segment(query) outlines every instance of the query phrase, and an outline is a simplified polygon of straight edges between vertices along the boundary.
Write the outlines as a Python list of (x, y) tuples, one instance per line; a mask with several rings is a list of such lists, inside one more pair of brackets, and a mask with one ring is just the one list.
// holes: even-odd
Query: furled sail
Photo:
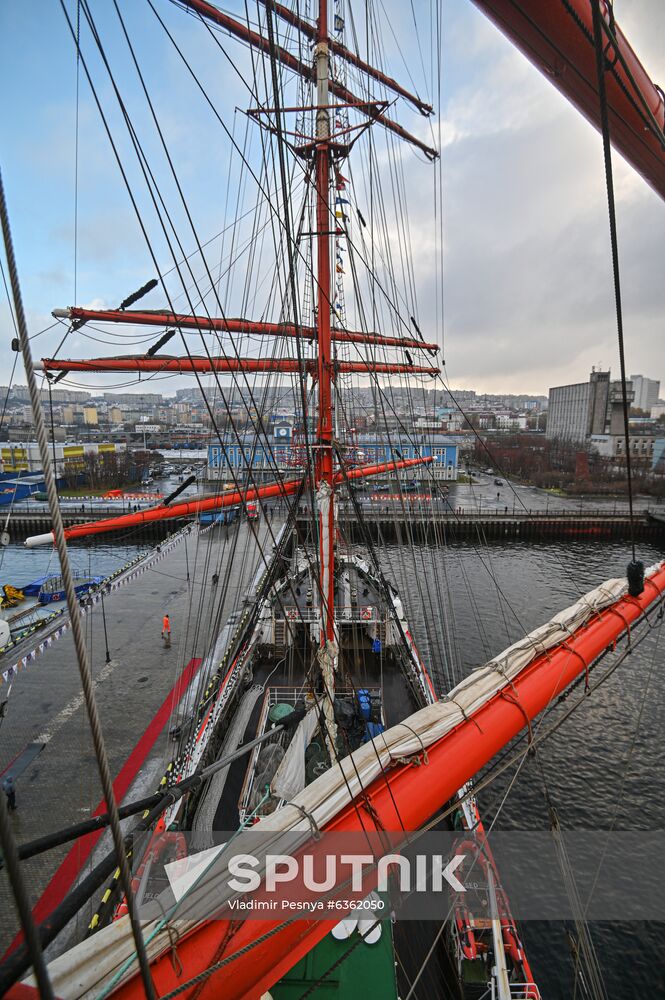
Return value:
[[(592, 20), (592, 4), (587, 0), (564, 0), (560, 2), (522, 4), (507, 0), (474, 0), (475, 4), (516, 44), (533, 64), (568, 98), (595, 127), (600, 128), (600, 115)], [(652, 80), (616, 21), (611, 2), (600, 0), (603, 23), (603, 48), (605, 53), (608, 108), (612, 143), (661, 197), (665, 197), (665, 102), (662, 89)]]
[(305, 751), (311, 740), (317, 727), (319, 713), (317, 708), (311, 708), (300, 722), (271, 783), (271, 790), (274, 795), (287, 801), (292, 800), (304, 790), (306, 782)]

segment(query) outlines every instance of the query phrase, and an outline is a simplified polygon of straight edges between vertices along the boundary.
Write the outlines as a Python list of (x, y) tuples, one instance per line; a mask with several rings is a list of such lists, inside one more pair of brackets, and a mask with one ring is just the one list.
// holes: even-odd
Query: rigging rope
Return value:
[[(295, 337), (300, 372), (300, 382), (304, 441), (309, 467), (313, 468), (313, 453), (309, 435), (306, 389), (306, 370), (302, 350), (302, 336), (296, 284), (296, 273), (294, 247), (298, 244), (291, 236), (291, 201), (289, 197), (284, 150), (285, 141), (282, 130), (281, 119), (280, 96), (271, 6), (266, 4), (266, 16), (270, 49), (270, 61), (276, 124), (280, 179), (281, 183), (285, 233), (288, 259), (288, 282), (292, 300), (293, 322), (299, 334)], [(312, 479), (309, 485), (310, 504), (313, 518), (315, 509), (314, 484)]]
[[(108, 758), (95, 697), (91, 668), (82, 627), (79, 604), (75, 591), (56, 488), (54, 473), (50, 466), (45, 425), (33, 364), (21, 294), (2, 179), (0, 174), (0, 211), (5, 249), (19, 332), (35, 427), (49, 500), (53, 529), (70, 616), (70, 621), (78, 662), (83, 692), (103, 791), (111, 821), (111, 829), (117, 853), (123, 887), (127, 895), (130, 922), (139, 961), (140, 971), (147, 997), (151, 1000), (155, 1000), (156, 996), (132, 890), (130, 869), (122, 845), (122, 835)], [(31, 929), (29, 921), (23, 925), (29, 941)], [(39, 964), (40, 956), (36, 953), (33, 959)]]
[[(574, 969), (575, 976), (573, 1000), (576, 1000), (578, 986), (581, 982), (585, 991), (590, 990), (595, 998), (608, 1000), (602, 976), (602, 969), (599, 963), (577, 886), (573, 867), (566, 846), (565, 839), (562, 834), (558, 813), (551, 797), (542, 761), (539, 752), (536, 757), (540, 769), (545, 799), (549, 810), (551, 828), (554, 838), (555, 849), (568, 899), (572, 910), (577, 934)], [(583, 973), (581, 966), (582, 959), (585, 965)]]
[(74, 166), (74, 259), (74, 304), (78, 301), (77, 293), (78, 275), (78, 226), (79, 192), (78, 186), (79, 172), (79, 129), (80, 107), (80, 34), (81, 12), (81, 0), (77, 0), (76, 7), (76, 36), (75, 57), (76, 63), (75, 108)]
[[(175, 262), (176, 256), (170, 238), (160, 212), (159, 204), (170, 223), (181, 252), (185, 253), (178, 238), (170, 216), (167, 210), (163, 199), (154, 179), (154, 177), (148, 166), (142, 149), (132, 125), (119, 93), (109, 66), (105, 56), (101, 41), (98, 35), (88, 7), (88, 4), (84, 2), (83, 6), (86, 17), (90, 26), (108, 72), (117, 98), (125, 118), (129, 133), (136, 150), (140, 165), (147, 183), (149, 192), (162, 227), (163, 234), (171, 251), (172, 256)], [(91, 78), (85, 59), (81, 57), (83, 67), (89, 82), (94, 97), (117, 161), (141, 228), (154, 264), (157, 270), (160, 274), (159, 268), (153, 248), (140, 212), (118, 153), (117, 147), (110, 133), (109, 127)], [(166, 155), (177, 185), (194, 234), (200, 247), (197, 234), (192, 221), (171, 161), (165, 148)], [(205, 393), (202, 394), (209, 412), (213, 427), (214, 427), (223, 450), (226, 451), (224, 441), (219, 431)], [(251, 388), (245, 379), (250, 396), (249, 402), (245, 401), (246, 408), (252, 422), (254, 425), (256, 419), (252, 413), (251, 404), (254, 403), (254, 410), (258, 410)], [(242, 440), (239, 435), (226, 400), (222, 392), (222, 398), (227, 411), (227, 415), (229, 419), (239, 444), (242, 445)], [(257, 182), (259, 190), (263, 191), (262, 185), (258, 177), (252, 171), (252, 175)], [(210, 357), (208, 348), (205, 342), (205, 339), (201, 333), (201, 339), (207, 356)], [(221, 388), (217, 372), (215, 375), (215, 381), (221, 392)], [(162, 143), (165, 146), (161, 131), (157, 125)], [(256, 431), (260, 436), (261, 430), (261, 426), (255, 427)], [(267, 198), (274, 213), (275, 209), (269, 197)], [(69, 23), (70, 31), (73, 35), (73, 29), (65, 12), (65, 14)], [(252, 470), (250, 466), (250, 479), (254, 482)], [(237, 355), (237, 346), (234, 340), (232, 343)], [(201, 389), (201, 383), (198, 373), (196, 377)], [(274, 463), (274, 456), (270, 445), (271, 458)], [(232, 472), (232, 477), (236, 483), (235, 473)], [(173, 309), (173, 307), (167, 292), (171, 309)], [(212, 283), (212, 276), (208, 270), (209, 277)], [(185, 61), (188, 69), (192, 72), (191, 68)], [(221, 310), (221, 303), (218, 298), (218, 304)], [(150, 105), (150, 101), (146, 91), (146, 96)], [(189, 357), (189, 349), (185, 345)], [(167, 32), (172, 41), (171, 35)], [(152, 8), (152, 3), (148, 1)], [(176, 49), (180, 51), (176, 44)], [(158, 20), (162, 23), (158, 16)]]
[(624, 435), (630, 521), (630, 535), (633, 565), (636, 564), (635, 536), (629, 429), (629, 421), (624, 348), (624, 338), (618, 248), (616, 213), (610, 138), (608, 107), (605, 80), (605, 58), (603, 50), (600, 4), (600, 0), (592, 0), (594, 38), (603, 148), (609, 219), (612, 263), (622, 392)]

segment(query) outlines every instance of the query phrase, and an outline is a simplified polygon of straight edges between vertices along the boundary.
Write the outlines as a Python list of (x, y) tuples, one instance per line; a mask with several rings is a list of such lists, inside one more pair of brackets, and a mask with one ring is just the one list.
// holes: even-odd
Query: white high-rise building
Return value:
[(660, 389), (660, 381), (648, 378), (642, 375), (631, 375), (630, 379), (633, 385), (633, 390), (635, 395), (633, 406), (649, 413), (651, 409), (658, 401)]

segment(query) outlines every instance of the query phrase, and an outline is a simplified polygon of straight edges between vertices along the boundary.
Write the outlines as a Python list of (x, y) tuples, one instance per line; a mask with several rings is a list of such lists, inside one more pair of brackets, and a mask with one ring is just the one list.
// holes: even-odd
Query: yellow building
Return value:
[(13, 473), (29, 471), (28, 452), (26, 447), (10, 444), (2, 446), (0, 450), (1, 466), (1, 471), (7, 473)]
[[(86, 454), (101, 455), (111, 453), (120, 453), (126, 450), (124, 443), (104, 442), (100, 443), (72, 444), (56, 444), (54, 448), (50, 445), (49, 450), (51, 454), (55, 452), (56, 471), (58, 475), (82, 472), (86, 469)], [(36, 473), (42, 470), (38, 445), (34, 441), (20, 445), (3, 442), (0, 446), (0, 472), (12, 474), (22, 472)]]

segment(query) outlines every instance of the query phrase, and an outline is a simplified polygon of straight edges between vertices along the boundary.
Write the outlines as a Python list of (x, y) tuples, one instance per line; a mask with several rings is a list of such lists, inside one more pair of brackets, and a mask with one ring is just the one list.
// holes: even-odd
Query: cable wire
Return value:
[(600, 0), (592, 0), (594, 38), (604, 160), (609, 219), (612, 263), (621, 379), (627, 482), (630, 522), (630, 535), (633, 563), (636, 562), (635, 536), (629, 429), (629, 420), (624, 347), (623, 315), (622, 308), (615, 199), (614, 188), (607, 98), (605, 80), (605, 57), (603, 51), (600, 6)]
[(111, 829), (120, 867), (123, 886), (127, 896), (130, 921), (146, 995), (151, 1000), (156, 1000), (156, 994), (152, 980), (132, 889), (130, 868), (122, 846), (122, 835), (111, 773), (95, 697), (92, 673), (81, 620), (80, 606), (76, 595), (64, 531), (62, 515), (59, 505), (54, 471), (51, 466), (44, 418), (33, 365), (14, 252), (2, 178), (0, 173), (0, 210), (7, 262), (12, 289), (26, 376), (30, 395), (34, 422), (49, 500), (54, 536), (60, 562), (62, 578), (69, 610), (72, 633), (76, 650), (81, 680), (103, 792), (111, 820)]

